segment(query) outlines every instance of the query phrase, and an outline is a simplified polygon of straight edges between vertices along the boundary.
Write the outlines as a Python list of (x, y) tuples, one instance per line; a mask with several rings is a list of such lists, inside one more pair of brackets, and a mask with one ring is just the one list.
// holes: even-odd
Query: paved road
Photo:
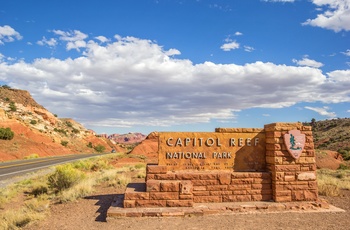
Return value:
[[(0, 163), (0, 181), (16, 176), (22, 175), (29, 172), (38, 171), (36, 170), (47, 168), (54, 165), (65, 163), (91, 157), (104, 155), (106, 154), (75, 154), (73, 155), (57, 156), (53, 157), (39, 158), (34, 159), (22, 160)], [(109, 154), (111, 153), (106, 153)]]

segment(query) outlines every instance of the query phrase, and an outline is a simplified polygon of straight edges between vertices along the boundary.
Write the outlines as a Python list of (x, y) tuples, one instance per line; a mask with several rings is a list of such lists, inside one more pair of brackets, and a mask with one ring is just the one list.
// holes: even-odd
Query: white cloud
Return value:
[(234, 41), (227, 43), (224, 44), (219, 48), (225, 51), (230, 51), (236, 49), (238, 49), (240, 45), (240, 44), (235, 41)]
[(46, 37), (43, 37), (42, 40), (38, 41), (37, 40), (37, 44), (41, 46), (45, 46), (46, 45), (50, 47), (54, 47), (57, 46), (57, 40), (53, 38), (48, 39), (50, 40), (46, 39)]
[(67, 32), (65, 31), (57, 30), (53, 30), (52, 32), (57, 35), (58, 35), (60, 40), (65, 41), (67, 42), (66, 49), (69, 50), (74, 49), (78, 51), (80, 51), (80, 48), (84, 48), (86, 47), (86, 43), (84, 40), (88, 38), (88, 35), (85, 34), (77, 30)]
[(304, 66), (292, 66), (282, 65), (266, 62), (256, 62), (243, 65), (233, 64), (219, 64), (208, 62), (193, 64), (190, 60), (176, 58), (172, 56), (181, 52), (175, 49), (164, 50), (161, 46), (152, 41), (133, 37), (114, 36), (117, 40), (101, 44), (95, 40), (86, 41), (84, 51), (79, 57), (63, 59), (53, 58), (37, 58), (33, 62), (17, 61), (13, 63), (0, 62), (0, 80), (7, 82), (14, 87), (29, 90), (36, 100), (51, 111), (63, 117), (72, 117), (87, 125), (97, 125), (127, 127), (138, 125), (163, 126), (192, 123), (209, 122), (212, 118), (221, 121), (234, 121), (236, 111), (254, 107), (273, 108), (287, 107), (302, 102), (312, 102), (329, 103), (350, 102), (350, 70), (339, 70), (323, 74), (321, 70)]
[(103, 36), (98, 36), (94, 38), (100, 41), (100, 42), (105, 43), (111, 41), (109, 39)]
[(343, 54), (347, 56), (350, 56), (350, 49), (348, 49), (344, 52), (340, 52)]
[(253, 47), (248, 46), (244, 46), (244, 50), (247, 52), (251, 52), (255, 50)]
[(314, 111), (323, 116), (330, 117), (328, 118), (333, 118), (337, 116), (335, 113), (336, 112), (330, 112), (329, 110), (330, 108), (326, 106), (322, 107), (323, 108), (317, 107), (311, 107), (307, 106), (303, 108)]
[(16, 40), (16, 39), (21, 41), (22, 37), (19, 32), (16, 31), (11, 27), (7, 25), (3, 26), (0, 26), (0, 45), (3, 45), (5, 41), (6, 42), (12, 42)]
[(317, 15), (317, 17), (313, 19), (308, 19), (301, 25), (309, 25), (323, 28), (333, 30), (336, 32), (343, 30), (348, 31), (350, 30), (350, 0), (312, 0), (313, 4), (317, 5), (318, 9), (325, 6), (326, 10), (323, 10), (323, 13)]
[(236, 31), (234, 35), (237, 36), (242, 36), (244, 34), (238, 31), (237, 32)]
[(318, 62), (314, 60), (310, 59), (306, 57), (305, 56), (302, 60), (298, 60), (294, 59), (292, 61), (298, 65), (301, 66), (306, 66), (315, 68), (319, 68), (323, 66), (324, 64), (320, 62)]

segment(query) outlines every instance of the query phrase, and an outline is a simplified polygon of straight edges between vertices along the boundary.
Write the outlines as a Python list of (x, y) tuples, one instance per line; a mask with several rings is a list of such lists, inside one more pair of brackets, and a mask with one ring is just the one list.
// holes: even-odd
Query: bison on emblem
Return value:
[(302, 133), (298, 130), (291, 130), (286, 134), (284, 134), (284, 141), (288, 151), (291, 155), (293, 158), (298, 159), (300, 156), (304, 148), (305, 142), (305, 134), (300, 134)]

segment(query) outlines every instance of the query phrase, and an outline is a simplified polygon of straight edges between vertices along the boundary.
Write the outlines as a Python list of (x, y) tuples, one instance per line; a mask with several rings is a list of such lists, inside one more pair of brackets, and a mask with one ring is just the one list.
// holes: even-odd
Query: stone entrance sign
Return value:
[(266, 164), (265, 147), (265, 134), (260, 130), (256, 131), (252, 129), (230, 129), (231, 133), (213, 132), (163, 132), (159, 133), (159, 160), (158, 165), (165, 165), (169, 171), (180, 170), (216, 170), (247, 171), (265, 171)]
[[(317, 188), (315, 155), (311, 126), (304, 126), (300, 123), (274, 123), (265, 125), (264, 129), (246, 128), (218, 128), (213, 132), (169, 132), (159, 133), (159, 155), (158, 164), (147, 164), (145, 183), (130, 184), (125, 192), (123, 204), (124, 208), (147, 207), (192, 207), (196, 203), (204, 203), (211, 202), (215, 203), (230, 202), (265, 201), (285, 202), (296, 201), (316, 201), (318, 197)], [(290, 154), (290, 150), (297, 151)], [(283, 138), (287, 136), (287, 141)]]

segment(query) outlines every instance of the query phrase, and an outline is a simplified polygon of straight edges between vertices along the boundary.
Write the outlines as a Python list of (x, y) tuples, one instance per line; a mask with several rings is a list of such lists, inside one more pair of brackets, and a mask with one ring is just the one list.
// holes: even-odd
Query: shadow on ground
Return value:
[[(96, 217), (95, 221), (102, 222), (107, 222), (106, 220), (107, 216), (107, 212), (111, 205), (113, 201), (119, 200), (123, 199), (124, 195), (125, 194), (106, 194), (102, 195), (98, 195), (88, 196), (83, 199), (97, 200), (97, 204), (96, 202), (95, 205), (99, 206), (98, 210), (95, 212), (100, 214)], [(123, 207), (121, 202), (117, 203), (118, 207)]]

